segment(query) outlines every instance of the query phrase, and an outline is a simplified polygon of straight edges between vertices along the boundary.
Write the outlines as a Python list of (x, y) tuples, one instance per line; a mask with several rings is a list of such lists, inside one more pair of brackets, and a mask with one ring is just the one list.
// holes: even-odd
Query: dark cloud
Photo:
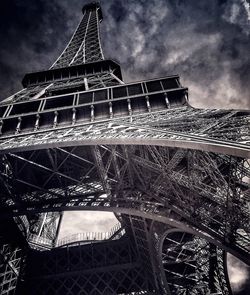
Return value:
[[(119, 1), (121, 8), (114, 17), (114, 4), (104, 5), (104, 11), (108, 16), (103, 29), (105, 38), (104, 47), (105, 52), (121, 62), (127, 80), (131, 80), (178, 73), (181, 77), (184, 85), (190, 88), (190, 102), (200, 107), (219, 107), (250, 108), (250, 102), (248, 81), (250, 77), (249, 69), (250, 63), (249, 53), (250, 49), (249, 35), (250, 31), (249, 16), (249, 8), (244, 1), (172, 1), (157, 0), (153, 1)], [(118, 14), (125, 9), (129, 11), (117, 25)], [(233, 17), (234, 7), (238, 7), (239, 11), (237, 17)]]
[(0, 17), (0, 38), (1, 42), (0, 51), (0, 71), (1, 91), (0, 95), (1, 99), (21, 88), (21, 80), (25, 73), (48, 68), (53, 62), (68, 41), (81, 16), (81, 4), (76, 5), (75, 13), (69, 9), (64, 5), (64, 1), (54, 1), (8, 0), (4, 0), (0, 2), (1, 19)]
[[(166, 0), (129, 0), (113, 1), (103, 1), (102, 6), (104, 17), (104, 21), (101, 27), (104, 52), (107, 58), (112, 58), (120, 62), (123, 70), (125, 80), (129, 81), (178, 73), (181, 77), (183, 85), (189, 87), (191, 104), (201, 107), (250, 108), (250, 102), (249, 70), (250, 64), (250, 15), (249, 4), (247, 0), (210, 1), (178, 0), (174, 1)], [(0, 35), (1, 39), (0, 62), (1, 98), (21, 88), (20, 81), (23, 75), (27, 72), (48, 68), (64, 48), (81, 17), (81, 8), (87, 1), (67, 0), (36, 0), (3, 0), (1, 4)]]

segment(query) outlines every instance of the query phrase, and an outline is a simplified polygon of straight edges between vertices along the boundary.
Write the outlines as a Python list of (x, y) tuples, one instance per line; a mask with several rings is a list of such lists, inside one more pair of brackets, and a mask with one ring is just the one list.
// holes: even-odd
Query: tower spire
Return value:
[(70, 41), (62, 53), (59, 57), (51, 67), (51, 69), (62, 68), (62, 67), (78, 65), (85, 63), (89, 63), (104, 60), (104, 56), (102, 50), (100, 39), (99, 29), (99, 25), (102, 20), (102, 12), (99, 3), (93, 2), (93, 3), (85, 5), (82, 10), (83, 14), (82, 20), (80, 22)]

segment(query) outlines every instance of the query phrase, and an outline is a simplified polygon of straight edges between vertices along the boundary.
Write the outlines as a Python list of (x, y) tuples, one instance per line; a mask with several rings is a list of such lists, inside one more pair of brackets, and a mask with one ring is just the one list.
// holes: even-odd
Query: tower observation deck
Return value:
[[(91, 3), (83, 7), (83, 17), (66, 48), (48, 70), (25, 74), (22, 83), (24, 89), (0, 102), (0, 201), (0, 294), (87, 294), (231, 294), (226, 265), (227, 252), (250, 265), (249, 209), (250, 189), (250, 110), (197, 109), (191, 106), (188, 99), (188, 89), (182, 86), (178, 75), (168, 76), (124, 84), (119, 63), (105, 58), (101, 47), (99, 25), (103, 18), (99, 3)], [(122, 228), (97, 243), (74, 243), (57, 247), (58, 232), (60, 228), (62, 212), (72, 210), (90, 210), (115, 212)]]

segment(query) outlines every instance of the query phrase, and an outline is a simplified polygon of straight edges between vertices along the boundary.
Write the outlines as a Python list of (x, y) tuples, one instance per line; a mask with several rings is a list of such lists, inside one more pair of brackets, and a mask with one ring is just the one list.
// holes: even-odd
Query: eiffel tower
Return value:
[[(121, 70), (118, 63), (104, 58), (100, 41), (99, 24), (102, 20), (102, 11), (99, 3), (90, 3), (82, 8), (83, 18), (65, 49), (49, 70), (25, 74), (22, 82), (23, 89), (0, 103), (0, 150), (1, 154), (0, 179), (0, 294), (7, 294), (159, 294), (231, 294), (227, 268), (227, 254), (229, 253), (250, 265), (249, 209), (250, 187), (250, 111), (242, 110), (201, 109), (193, 108), (188, 99), (188, 89), (182, 86), (178, 75), (130, 83), (123, 83)], [(72, 210), (92, 210), (114, 212), (120, 225), (105, 237), (82, 237), (77, 240), (58, 242), (62, 212)]]

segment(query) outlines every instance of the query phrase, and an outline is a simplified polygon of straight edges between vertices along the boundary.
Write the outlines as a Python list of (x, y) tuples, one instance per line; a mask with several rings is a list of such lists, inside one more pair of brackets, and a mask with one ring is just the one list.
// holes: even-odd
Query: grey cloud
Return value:
[(65, 237), (69, 236), (73, 234), (84, 232), (107, 232), (111, 230), (111, 228), (118, 224), (118, 221), (112, 212), (107, 212), (83, 211), (73, 211), (71, 212), (64, 212), (63, 218), (62, 229), (60, 232), (59, 239)]
[(250, 5), (248, 1), (246, 0), (229, 0), (225, 8), (225, 12), (223, 16), (224, 17), (226, 21), (230, 22), (230, 23), (238, 25), (246, 35), (250, 35)]
[[(121, 63), (125, 80), (131, 81), (173, 74), (180, 74), (183, 85), (189, 87), (191, 105), (199, 107), (222, 108), (250, 108), (249, 83), (250, 74), (248, 70), (250, 66), (250, 60), (249, 56), (250, 44), (248, 36), (249, 30), (249, 3), (245, 0), (211, 1), (187, 1), (183, 0), (173, 1), (162, 0), (144, 1), (123, 0), (119, 1), (103, 1), (102, 6), (105, 21), (101, 24), (102, 38), (105, 56), (116, 60)], [(9, 35), (11, 40), (18, 40), (18, 49), (6, 45), (2, 47), (0, 53), (1, 57), (2, 69), (7, 68), (10, 74), (2, 73), (0, 78), (3, 82), (2, 93), (3, 97), (20, 87), (19, 81), (26, 72), (48, 68), (64, 48), (81, 17), (81, 7), (86, 1), (82, 3), (76, 0), (71, 1), (61, 0), (31, 2), (29, 6), (21, 1), (17, 1), (18, 5), (17, 9), (26, 9), (37, 18), (36, 8), (41, 6), (43, 12), (34, 23), (33, 28), (19, 32), (18, 28), (11, 26), (5, 33)]]
[(249, 280), (248, 282), (249, 274), (249, 267), (242, 262), (237, 259), (233, 256), (229, 254), (228, 256), (227, 263), (229, 267), (228, 266), (228, 271), (231, 285), (233, 292), (237, 294), (240, 294), (240, 292), (246, 290), (247, 286), (245, 285), (249, 285)]
[(191, 1), (172, 1), (130, 1), (126, 7), (124, 0), (120, 2), (124, 4), (123, 9), (127, 8), (128, 12), (123, 17), (122, 21), (117, 24), (111, 10), (113, 4), (105, 5), (104, 10), (108, 16), (103, 29), (105, 40), (104, 45), (105, 53), (120, 61), (123, 69), (125, 69), (124, 77), (129, 80), (148, 78), (177, 73), (181, 75), (182, 83), (190, 89), (190, 103), (199, 107), (250, 108), (248, 80), (250, 76), (247, 70), (250, 65), (249, 51), (250, 47), (248, 39), (239, 22), (231, 23), (225, 20), (225, 15), (230, 7), (234, 4), (229, 1), (222, 4), (218, 1), (213, 1), (211, 5), (199, 0), (199, 5)]

